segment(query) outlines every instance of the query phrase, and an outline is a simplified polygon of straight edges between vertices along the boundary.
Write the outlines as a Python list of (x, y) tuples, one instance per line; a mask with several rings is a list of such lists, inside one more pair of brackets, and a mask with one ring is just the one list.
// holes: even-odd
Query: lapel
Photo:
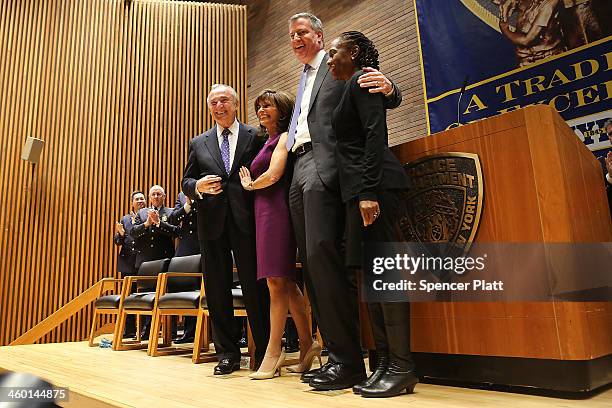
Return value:
[(217, 124), (207, 133), (205, 144), (214, 160), (221, 171), (220, 175), (225, 173), (225, 167), (222, 160), (217, 135)]
[(233, 174), (239, 167), (240, 162), (243, 155), (246, 149), (250, 145), (252, 138), (252, 136), (240, 121), (239, 124), (239, 129), (236, 148), (232, 165), (229, 175)]
[(309, 103), (309, 113), (311, 110), (317, 95), (325, 78), (329, 72), (329, 68), (327, 62), (329, 58), (328, 54), (326, 54), (322, 60), (317, 73), (313, 86)]

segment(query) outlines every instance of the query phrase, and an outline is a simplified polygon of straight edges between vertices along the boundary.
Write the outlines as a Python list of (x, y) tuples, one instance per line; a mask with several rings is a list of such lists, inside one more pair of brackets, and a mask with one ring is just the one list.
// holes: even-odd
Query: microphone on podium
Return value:
[(469, 79), (469, 75), (468, 73), (465, 77), (463, 84), (461, 88), (457, 104), (457, 125), (459, 126), (461, 125), (460, 118), (460, 103)]

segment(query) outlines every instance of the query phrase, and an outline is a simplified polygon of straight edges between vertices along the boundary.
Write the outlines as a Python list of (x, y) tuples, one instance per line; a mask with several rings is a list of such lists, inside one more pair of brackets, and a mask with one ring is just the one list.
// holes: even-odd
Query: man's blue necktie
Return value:
[(288, 132), (287, 144), (286, 145), (289, 152), (294, 145), (298, 119), (301, 109), (301, 103), (306, 84), (306, 80), (308, 72), (311, 67), (310, 65), (306, 64), (301, 75), (300, 79), (294, 108)]
[(229, 134), (231, 133), (229, 129), (225, 128), (221, 134), (223, 138), (220, 148), (221, 152), (221, 156), (223, 161), (226, 172), (229, 174), (231, 169), (230, 162), (230, 155)]

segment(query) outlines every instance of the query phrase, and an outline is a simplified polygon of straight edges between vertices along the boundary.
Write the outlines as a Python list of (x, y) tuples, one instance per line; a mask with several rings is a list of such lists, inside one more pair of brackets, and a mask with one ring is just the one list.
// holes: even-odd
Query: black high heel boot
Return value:
[(389, 361), (388, 356), (384, 355), (385, 356), (379, 356), (377, 360), (377, 367), (375, 371), (364, 381), (356, 385), (352, 388), (353, 393), (359, 395), (363, 388), (370, 387), (374, 383), (379, 380), (382, 375), (387, 371)]
[(415, 385), (419, 382), (414, 370), (414, 364), (410, 350), (410, 322), (409, 303), (383, 303), (381, 306), (384, 317), (384, 324), (387, 338), (389, 353), (389, 363), (387, 369), (378, 379), (368, 386), (361, 389), (361, 396), (367, 398), (386, 397), (390, 397), (398, 395), (404, 392), (413, 393)]
[(387, 340), (384, 323), (384, 316), (380, 303), (368, 303), (368, 310), (372, 332), (376, 348), (376, 368), (372, 374), (364, 381), (352, 387), (353, 393), (359, 395), (362, 388), (370, 386), (381, 377), (387, 369), (389, 361), (388, 354)]
[(404, 371), (402, 367), (391, 361), (386, 371), (378, 377), (378, 380), (373, 382), (370, 386), (361, 388), (361, 396), (367, 398), (373, 398), (392, 397), (402, 394), (406, 389), (406, 393), (410, 394), (414, 392), (414, 388), (418, 382), (418, 379), (413, 371)]

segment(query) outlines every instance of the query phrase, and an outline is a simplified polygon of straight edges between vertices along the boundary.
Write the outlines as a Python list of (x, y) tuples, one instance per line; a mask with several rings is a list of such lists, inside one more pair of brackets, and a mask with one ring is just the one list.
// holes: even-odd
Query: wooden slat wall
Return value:
[[(136, 188), (145, 190), (157, 182), (166, 188), (168, 205), (172, 205), (179, 190), (189, 139), (210, 127), (212, 122), (206, 108), (206, 94), (213, 83), (227, 83), (234, 86), (243, 99), (239, 113), (242, 120), (246, 118), (246, 6), (161, 1), (85, 0), (0, 1), (0, 209), (0, 345), (7, 344), (103, 277), (115, 276), (116, 248), (112, 243), (114, 221), (129, 211), (129, 193)], [(47, 335), (42, 342), (77, 341), (86, 336), (92, 312), (89, 308)], [(41, 162), (35, 167), (20, 159), (21, 148), (28, 135), (46, 140)]]

